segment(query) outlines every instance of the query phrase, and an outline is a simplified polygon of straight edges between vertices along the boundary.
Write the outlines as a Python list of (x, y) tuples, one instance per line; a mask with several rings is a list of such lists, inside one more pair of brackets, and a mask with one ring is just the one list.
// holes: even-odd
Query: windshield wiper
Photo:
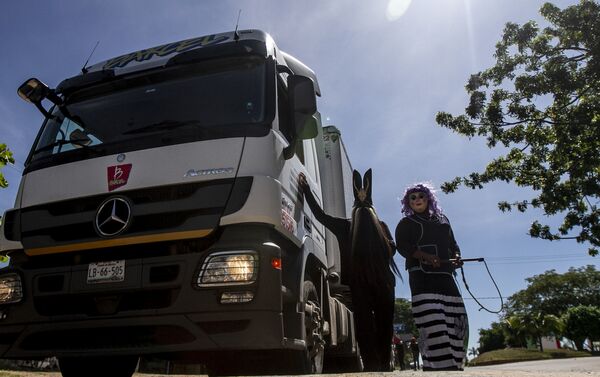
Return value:
[(125, 135), (134, 134), (139, 134), (166, 130), (170, 130), (186, 126), (201, 126), (200, 122), (195, 120), (193, 121), (178, 121), (167, 120), (163, 121), (140, 127), (132, 130), (126, 131), (121, 134)]
[[(90, 149), (89, 140), (87, 139), (79, 139), (67, 140), (61, 139), (63, 140), (57, 140), (54, 142), (39, 148), (34, 151), (32, 155), (35, 155), (41, 152), (53, 149), (54, 147), (69, 144), (73, 144), (81, 147), (87, 150), (96, 150)], [(95, 151), (99, 153), (99, 151)]]

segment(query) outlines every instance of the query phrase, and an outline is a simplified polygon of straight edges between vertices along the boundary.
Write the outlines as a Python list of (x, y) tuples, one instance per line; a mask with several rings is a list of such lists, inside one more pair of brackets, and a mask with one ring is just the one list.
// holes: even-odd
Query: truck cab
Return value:
[[(3, 215), (1, 253), (11, 258), (8, 266), (0, 271), (0, 357), (18, 359), (57, 356), (63, 375), (132, 375), (140, 355), (205, 364), (211, 374), (319, 373), (349, 359), (360, 369), (350, 302), (340, 281), (340, 251), (329, 233), (315, 220), (297, 187), (298, 174), (305, 173), (316, 199), (335, 216), (348, 216), (349, 161), (336, 128), (322, 127), (315, 99), (321, 94), (315, 73), (303, 63), (277, 48), (272, 38), (260, 30), (244, 30), (189, 39), (130, 53), (84, 68), (81, 74), (64, 80), (53, 90), (35, 78), (25, 82), (17, 92), (41, 111), (45, 118), (26, 162), (15, 205)], [(344, 160), (332, 164), (331, 149)]]

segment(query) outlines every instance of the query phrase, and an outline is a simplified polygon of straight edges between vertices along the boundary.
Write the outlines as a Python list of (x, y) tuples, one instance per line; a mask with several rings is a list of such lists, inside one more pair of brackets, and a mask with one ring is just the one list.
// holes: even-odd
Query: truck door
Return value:
[[(297, 180), (300, 173), (304, 173), (316, 199), (322, 207), (321, 183), (319, 174), (318, 163), (314, 139), (297, 142), (294, 156), (285, 163), (281, 173), (280, 179), (283, 183), (282, 201), (290, 201), (289, 207), (293, 207), (293, 221), (297, 224), (295, 236), (302, 242), (305, 237), (310, 237), (314, 242), (315, 247), (322, 249), (318, 252), (325, 253), (324, 228), (313, 216), (308, 205), (303, 205), (299, 200)], [(291, 118), (287, 88), (287, 73), (279, 73), (278, 78), (277, 92), (278, 106), (277, 130), (279, 135), (289, 143), (292, 141)], [(285, 182), (290, 182), (288, 186)]]
[[(309, 140), (304, 140), (302, 144), (303, 148), (304, 160), (303, 162), (307, 172), (306, 176), (308, 180), (313, 194), (320, 206), (323, 208), (321, 185), (318, 162), (314, 138)], [(325, 253), (325, 230), (323, 225), (319, 222), (316, 219), (308, 207), (309, 206), (304, 206), (307, 214), (307, 220), (304, 220), (305, 222), (310, 221), (311, 235), (316, 247), (320, 249), (320, 252)]]

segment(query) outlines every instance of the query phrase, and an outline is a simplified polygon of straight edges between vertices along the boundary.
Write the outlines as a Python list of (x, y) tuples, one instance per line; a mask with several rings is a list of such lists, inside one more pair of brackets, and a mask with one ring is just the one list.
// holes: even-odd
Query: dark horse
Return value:
[(357, 170), (353, 171), (353, 186), (355, 199), (351, 224), (351, 247), (352, 269), (351, 289), (355, 314), (358, 341), (364, 365), (366, 371), (390, 371), (391, 344), (393, 333), (393, 317), (395, 296), (394, 292), (395, 284), (394, 272), (400, 277), (398, 269), (393, 260), (395, 249), (390, 232), (386, 224), (378, 219), (373, 206), (371, 196), (371, 179), (372, 173), (370, 168), (365, 174), (363, 180)]

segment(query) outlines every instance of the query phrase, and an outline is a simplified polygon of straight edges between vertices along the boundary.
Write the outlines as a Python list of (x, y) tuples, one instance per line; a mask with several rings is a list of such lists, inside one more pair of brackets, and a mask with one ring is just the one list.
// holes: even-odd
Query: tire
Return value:
[[(323, 321), (319, 296), (313, 283), (306, 279), (303, 285), (304, 313), (304, 321), (306, 349), (300, 351), (292, 350), (285, 350), (262, 355), (263, 360), (248, 358), (238, 354), (234, 360), (228, 358), (222, 359), (216, 358), (207, 363), (208, 376), (256, 375), (284, 375), (307, 374), (321, 374), (323, 370), (323, 363), (325, 347), (325, 342), (323, 332)], [(269, 361), (264, 360), (268, 356)]]
[(360, 373), (364, 371), (364, 367), (360, 351), (359, 345), (356, 343), (356, 351), (351, 354), (346, 354), (342, 356), (334, 355), (326, 356), (323, 372), (329, 374), (356, 373)]
[(324, 321), (322, 315), (322, 311), (319, 296), (315, 286), (310, 280), (305, 280), (303, 288), (305, 307), (305, 339), (307, 347), (306, 352), (308, 368), (307, 373), (314, 374), (321, 374), (323, 370), (323, 364), (325, 349), (325, 342), (323, 332)]
[(361, 373), (364, 369), (362, 361), (359, 352), (354, 355), (350, 356), (345, 356), (331, 357), (327, 358), (325, 364), (324, 369), (324, 373), (332, 374), (353, 373)]
[(280, 372), (284, 374), (321, 374), (323, 370), (323, 365), (325, 346), (325, 342), (323, 334), (323, 321), (319, 297), (316, 289), (312, 281), (306, 279), (303, 285), (304, 313), (304, 326), (305, 330), (304, 335), (304, 339), (306, 343), (306, 349), (299, 351), (287, 351), (283, 357), (282, 361), (284, 366)]
[(136, 370), (139, 358), (136, 356), (114, 356), (110, 357), (90, 357), (68, 358), (58, 358), (61, 373), (63, 377), (104, 377), (108, 376), (115, 377), (131, 377)]

